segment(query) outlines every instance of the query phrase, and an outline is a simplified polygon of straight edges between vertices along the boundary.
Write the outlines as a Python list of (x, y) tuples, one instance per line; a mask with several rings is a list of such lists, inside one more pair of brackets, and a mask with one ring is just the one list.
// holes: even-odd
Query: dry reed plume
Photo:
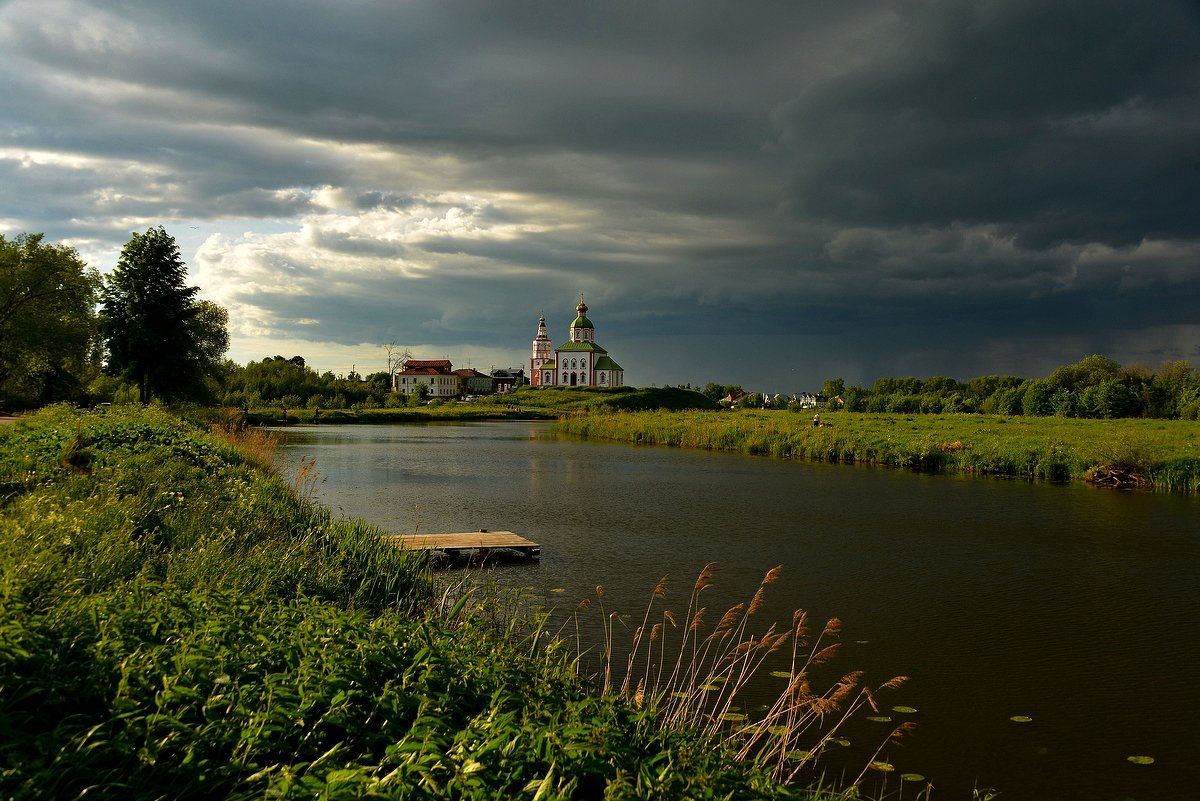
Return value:
[(225, 409), (210, 427), (210, 433), (235, 448), (248, 461), (264, 469), (272, 469), (275, 452), (279, 447), (282, 438), (278, 433), (248, 426), (244, 414), (237, 409)]
[[(702, 594), (712, 585), (716, 564), (705, 565), (693, 586), (684, 615), (679, 619), (666, 605), (668, 577), (659, 580), (637, 626), (633, 629), (627, 655), (619, 656), (615, 624), (622, 616), (604, 609), (604, 588), (597, 585), (596, 596), (603, 631), (598, 678), (603, 692), (617, 694), (654, 711), (662, 728), (692, 728), (719, 738), (743, 759), (761, 764), (782, 781), (790, 781), (816, 761), (848, 719), (864, 707), (878, 711), (875, 694), (902, 686), (907, 677), (898, 676), (873, 689), (863, 684), (861, 671), (848, 672), (823, 691), (813, 689), (811, 669), (834, 658), (841, 645), (835, 641), (842, 625), (836, 617), (829, 620), (815, 638), (809, 634), (807, 613), (796, 609), (789, 627), (781, 631), (775, 623), (756, 635), (752, 629), (753, 620), (764, 605), (766, 588), (780, 578), (782, 567), (769, 570), (748, 603), (737, 603), (726, 610), (711, 631), (704, 630), (707, 608), (702, 605)], [(790, 651), (787, 685), (775, 701), (754, 721), (736, 710), (747, 685), (771, 657), (787, 660)], [(858, 786), (883, 747), (910, 732), (912, 723), (903, 724), (890, 733), (853, 784)], [(586, 598), (572, 615), (579, 643), (579, 614), (593, 605)]]

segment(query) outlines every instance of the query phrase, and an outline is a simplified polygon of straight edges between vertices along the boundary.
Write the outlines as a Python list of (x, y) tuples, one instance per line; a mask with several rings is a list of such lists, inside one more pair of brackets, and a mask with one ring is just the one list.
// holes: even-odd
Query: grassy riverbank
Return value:
[(836, 412), (822, 414), (823, 426), (813, 427), (811, 413), (741, 410), (717, 412), (647, 412), (569, 416), (560, 423), (561, 430), (572, 435), (636, 443), (710, 449), (779, 457), (906, 467), (915, 469), (1062, 480), (1079, 479), (1127, 483), (1159, 490), (1200, 492), (1200, 422), (1131, 419), (1093, 420), (1072, 418), (972, 415), (909, 415)]
[[(333, 519), (328, 511), (309, 503), (267, 469), (270, 442), (261, 432), (203, 433), (158, 410), (114, 409), (89, 413), (56, 406), (0, 428), (0, 798), (823, 798), (775, 780), (780, 768), (789, 774), (820, 749), (799, 751), (775, 729), (808, 725), (835, 701), (810, 691), (802, 671), (787, 685), (806, 694), (780, 707), (783, 726), (772, 726), (769, 766), (743, 749), (719, 719), (704, 732), (685, 715), (667, 724), (649, 691), (603, 692), (576, 676), (569, 649), (531, 634), (529, 620), (506, 629), (465, 594), (451, 606), (421, 558), (380, 545), (378, 530), (360, 522)], [(784, 645), (780, 633), (750, 640), (733, 609), (721, 622), (740, 660)], [(845, 680), (834, 688), (853, 707), (867, 698)], [(707, 682), (712, 669), (698, 666), (694, 678)], [(721, 654), (725, 638), (703, 649)]]
[(285, 410), (281, 408), (252, 409), (247, 418), (252, 424), (275, 424), (285, 421), (289, 422), (368, 423), (395, 423), (513, 419), (556, 419), (563, 415), (581, 412), (606, 412), (648, 410), (711, 410), (720, 408), (718, 404), (696, 391), (673, 387), (649, 388), (619, 387), (615, 388), (554, 386), (542, 388), (523, 386), (510, 393), (480, 397), (470, 401), (452, 399), (436, 400), (417, 407), (329, 409), (302, 408)]

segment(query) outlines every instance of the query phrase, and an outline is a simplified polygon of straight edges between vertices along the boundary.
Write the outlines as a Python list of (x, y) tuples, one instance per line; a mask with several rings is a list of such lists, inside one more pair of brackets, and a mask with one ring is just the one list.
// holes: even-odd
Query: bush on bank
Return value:
[(56, 406), (0, 430), (0, 798), (785, 798), (799, 794), (697, 734), (658, 727), (649, 714), (617, 698), (594, 694), (574, 675), (568, 653), (497, 631), (462, 607), (440, 611), (428, 567), (420, 558), (380, 545), (379, 531), (359, 522), (332, 519), (243, 452), (160, 411), (125, 409), (92, 414)]

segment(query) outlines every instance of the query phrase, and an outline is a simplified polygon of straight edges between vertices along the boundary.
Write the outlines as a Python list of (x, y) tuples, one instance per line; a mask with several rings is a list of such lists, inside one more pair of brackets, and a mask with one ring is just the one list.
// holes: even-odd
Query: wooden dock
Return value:
[(411, 550), (427, 550), (438, 551), (453, 556), (464, 556), (473, 551), (477, 561), (484, 562), (493, 551), (512, 551), (520, 554), (531, 560), (539, 558), (541, 546), (511, 531), (493, 531), (481, 530), (476, 532), (435, 534), (390, 535), (390, 539), (401, 548)]

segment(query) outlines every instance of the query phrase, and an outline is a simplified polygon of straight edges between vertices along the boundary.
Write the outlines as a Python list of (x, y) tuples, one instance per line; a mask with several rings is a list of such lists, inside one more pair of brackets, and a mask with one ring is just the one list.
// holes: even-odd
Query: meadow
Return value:
[(801, 412), (745, 410), (727, 411), (656, 411), (566, 415), (559, 424), (560, 431), (574, 436), (647, 444), (728, 451), (784, 458), (890, 466), (921, 470), (1057, 480), (1087, 480), (1106, 485), (1170, 491), (1200, 492), (1200, 423), (1193, 421), (1122, 418), (1108, 420), (968, 414), (919, 415), (821, 412), (821, 425), (813, 425), (812, 410)]
[[(852, 671), (822, 690), (811, 685), (809, 670), (836, 652), (836, 620), (810, 635), (803, 614), (759, 633), (752, 618), (775, 575), (768, 574), (747, 604), (731, 608), (712, 626), (703, 625), (703, 573), (677, 622), (656, 587), (646, 621), (620, 649), (614, 616), (599, 647), (609, 658), (602, 676), (578, 675), (579, 649), (545, 629), (538, 609), (499, 615), (494, 600), (463, 585), (444, 585), (422, 556), (384, 545), (381, 531), (357, 520), (336, 519), (306, 496), (303, 474), (291, 486), (270, 470), (272, 436), (228, 418), (209, 433), (161, 410), (129, 407), (87, 412), (60, 405), (0, 428), (0, 793), (4, 799), (372, 798), (553, 799), (648, 798), (844, 798), (804, 786), (821, 783), (814, 764), (843, 717), (875, 702)], [(787, 648), (794, 664), (781, 699), (754, 722), (736, 708), (734, 696), (766, 654)], [(601, 587), (592, 611), (604, 611)]]
[(485, 395), (474, 400), (436, 399), (422, 405), (393, 408), (355, 406), (348, 409), (278, 408), (250, 409), (245, 419), (252, 424), (269, 425), (285, 422), (296, 423), (419, 423), (446, 420), (468, 422), (472, 420), (555, 420), (564, 415), (582, 412), (608, 412), (650, 410), (718, 409), (719, 404), (692, 390), (675, 387), (553, 387), (536, 388), (525, 386), (503, 395)]

